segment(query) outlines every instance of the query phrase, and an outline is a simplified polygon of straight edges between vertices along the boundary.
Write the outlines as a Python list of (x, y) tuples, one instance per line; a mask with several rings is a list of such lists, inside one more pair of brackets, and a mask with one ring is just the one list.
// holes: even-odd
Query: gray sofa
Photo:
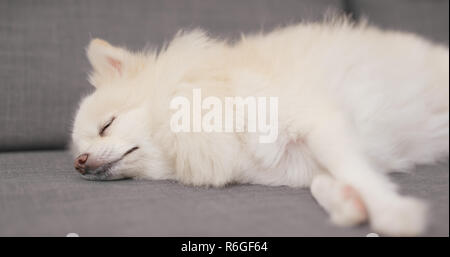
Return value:
[[(72, 157), (66, 149), (69, 141), (71, 124), (79, 99), (92, 90), (85, 77), (90, 68), (85, 57), (84, 49), (90, 38), (99, 37), (116, 44), (138, 49), (150, 44), (159, 46), (181, 28), (203, 27), (218, 36), (236, 37), (242, 32), (268, 30), (276, 26), (301, 21), (319, 20), (328, 9), (349, 14), (356, 19), (367, 17), (369, 21), (382, 27), (418, 33), (434, 41), (449, 46), (449, 0), (351, 0), (347, 1), (329, 0), (292, 0), (274, 1), (264, 0), (190, 1), (165, 0), (110, 0), (40, 0), (1, 0), (0, 8), (0, 236), (65, 236), (69, 233), (76, 233), (82, 236), (345, 236), (365, 236), (372, 231), (367, 225), (354, 228), (339, 228), (330, 224), (325, 213), (315, 202), (306, 189), (244, 185), (235, 185), (220, 189), (187, 187), (171, 181), (143, 181), (127, 180), (111, 182), (94, 182), (81, 179), (72, 166)], [(440, 165), (419, 167), (410, 174), (393, 174), (392, 179), (399, 183), (403, 192), (425, 199), (431, 204), (430, 223), (426, 236), (449, 236), (449, 166), (447, 160)]]

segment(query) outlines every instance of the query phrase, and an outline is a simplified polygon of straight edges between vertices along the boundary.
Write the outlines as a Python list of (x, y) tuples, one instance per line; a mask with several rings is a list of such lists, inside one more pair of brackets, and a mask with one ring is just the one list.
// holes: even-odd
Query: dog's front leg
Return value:
[(367, 221), (368, 217), (367, 211), (365, 205), (360, 196), (359, 193), (350, 186), (338, 181), (329, 175), (327, 174), (321, 174), (314, 177), (311, 186), (311, 193), (316, 200), (327, 212), (330, 216), (332, 222), (337, 225), (342, 226), (350, 226), (357, 225), (366, 221)]
[[(425, 227), (425, 208), (422, 202), (412, 198), (402, 196), (397, 193), (394, 186), (382, 173), (375, 170), (367, 159), (353, 135), (356, 135), (343, 117), (338, 115), (332, 117), (328, 116), (323, 122), (316, 122), (305, 138), (313, 154), (318, 161), (337, 181), (350, 186), (358, 192), (368, 212), (370, 222), (374, 230), (387, 235), (402, 236), (413, 236), (422, 233)], [(319, 194), (316, 188), (315, 196)]]

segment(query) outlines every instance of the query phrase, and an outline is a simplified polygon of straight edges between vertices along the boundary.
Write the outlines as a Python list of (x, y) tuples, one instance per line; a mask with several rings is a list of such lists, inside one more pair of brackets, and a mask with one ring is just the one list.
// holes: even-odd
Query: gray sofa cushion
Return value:
[(70, 134), (70, 125), (80, 96), (90, 91), (86, 78), (89, 67), (83, 50), (92, 37), (100, 37), (120, 45), (126, 45), (133, 49), (143, 48), (147, 43), (159, 44), (168, 39), (180, 28), (204, 27), (217, 35), (228, 36), (236, 36), (241, 32), (253, 31), (302, 20), (318, 20), (327, 9), (341, 9), (341, 1), (331, 0), (308, 0), (304, 1), (286, 0), (281, 4), (277, 1), (268, 0), (224, 1), (217, 0), (209, 1), (191, 0), (187, 1), (169, 0), (110, 0), (79, 0), (57, 0), (25, 1), (5, 0), (0, 2), (0, 150), (63, 148)]
[[(214, 236), (365, 236), (372, 231), (366, 226), (351, 228), (338, 228), (327, 222), (327, 215), (314, 201), (308, 190), (283, 187), (269, 187), (250, 185), (236, 185), (219, 189), (187, 187), (171, 181), (139, 181), (131, 180), (108, 182), (94, 182), (81, 179), (71, 166), (71, 156), (65, 151), (46, 151), (22, 153), (0, 153), (0, 236), (64, 236), (69, 233), (77, 233), (81, 236)], [(431, 203), (430, 227), (426, 235), (431, 236), (449, 236), (449, 230), (449, 167), (448, 163), (431, 167), (421, 167), (410, 174), (394, 174), (393, 179), (400, 184), (403, 192), (425, 199)]]
[(348, 0), (348, 8), (358, 17), (365, 17), (369, 19), (370, 23), (386, 28), (412, 32), (417, 33), (434, 41), (449, 45), (449, 1), (447, 0), (361, 0)]

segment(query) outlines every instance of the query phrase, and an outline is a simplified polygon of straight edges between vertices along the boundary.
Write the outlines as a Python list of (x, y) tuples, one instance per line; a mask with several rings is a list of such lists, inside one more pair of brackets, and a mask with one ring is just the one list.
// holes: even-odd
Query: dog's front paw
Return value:
[(372, 228), (377, 232), (389, 236), (417, 236), (422, 234), (426, 228), (426, 217), (427, 209), (425, 204), (421, 201), (417, 199), (406, 197), (399, 197), (395, 200), (389, 200), (389, 203), (384, 205), (382, 208), (378, 208), (371, 216), (370, 221)]
[(368, 218), (368, 214), (365, 205), (360, 197), (358, 192), (350, 186), (346, 185), (341, 185), (338, 192), (336, 193), (335, 197), (340, 199), (334, 207), (333, 211), (330, 211), (330, 216), (333, 223), (339, 226), (354, 226), (366, 222)]
[(365, 205), (357, 191), (352, 187), (339, 182), (327, 175), (320, 175), (315, 177), (311, 187), (312, 194), (322, 207), (329, 213), (331, 220), (335, 225), (342, 226), (354, 226), (367, 221), (368, 215)]

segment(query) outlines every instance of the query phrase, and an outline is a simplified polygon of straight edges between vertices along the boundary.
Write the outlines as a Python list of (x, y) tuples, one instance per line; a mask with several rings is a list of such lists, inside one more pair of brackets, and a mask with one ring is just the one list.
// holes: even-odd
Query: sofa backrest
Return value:
[(368, 18), (369, 22), (375, 24), (380, 27), (397, 30), (413, 32), (421, 35), (436, 42), (449, 45), (449, 0), (360, 0), (352, 0), (347, 2), (349, 7), (358, 19), (364, 17)]
[(236, 37), (242, 32), (268, 30), (275, 26), (307, 20), (319, 20), (327, 10), (354, 12), (354, 17), (358, 17), (362, 14), (383, 26), (407, 30), (420, 33), (434, 40), (448, 44), (448, 0), (398, 0), (394, 1), (382, 0), (285, 0), (281, 1), (271, 0), (211, 0), (207, 1), (197, 0), (180, 1), (176, 0), (98, 0), (94, 1), (88, 0), (2, 0), (0, 7), (0, 151), (64, 148), (69, 140), (72, 121), (81, 96), (87, 94), (92, 90), (86, 79), (90, 67), (85, 56), (85, 47), (91, 38), (96, 37), (104, 38), (114, 44), (123, 45), (135, 50), (145, 47), (149, 44), (159, 45), (168, 40), (181, 28), (193, 28), (199, 26), (219, 36)]

